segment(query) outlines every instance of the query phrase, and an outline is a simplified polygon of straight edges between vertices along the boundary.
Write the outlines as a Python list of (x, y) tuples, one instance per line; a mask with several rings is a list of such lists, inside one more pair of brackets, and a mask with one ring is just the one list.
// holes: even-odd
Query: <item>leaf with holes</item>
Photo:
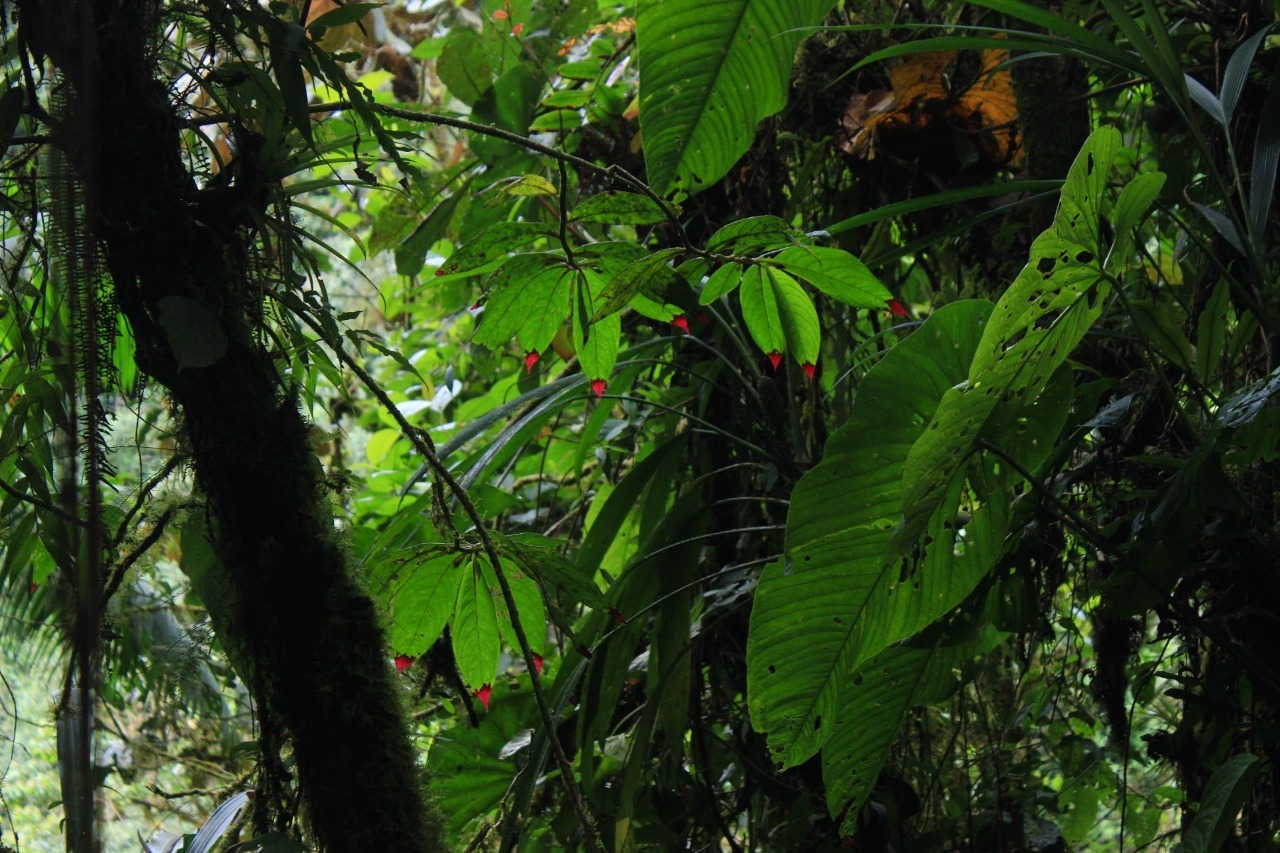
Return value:
[(784, 107), (795, 51), (805, 34), (801, 28), (819, 25), (834, 0), (718, 0), (642, 0), (637, 16), (636, 34), (640, 65), (639, 105), (647, 173), (654, 189), (663, 195), (678, 185), (694, 193), (719, 180), (749, 147), (755, 136), (755, 124)]

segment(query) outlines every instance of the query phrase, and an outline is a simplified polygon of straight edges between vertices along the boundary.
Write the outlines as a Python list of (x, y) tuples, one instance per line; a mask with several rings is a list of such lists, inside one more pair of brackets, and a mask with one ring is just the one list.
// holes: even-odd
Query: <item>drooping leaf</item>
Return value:
[(387, 619), (389, 644), (395, 653), (416, 657), (422, 656), (440, 636), (454, 612), (460, 586), (470, 567), (459, 555), (427, 549), (413, 557), (383, 561), (372, 570), (370, 582), (375, 599)]
[(466, 565), (463, 569), (463, 577), (458, 589), (457, 599), (451, 623), (452, 647), (460, 675), (467, 684), (477, 687), (492, 683), (497, 673), (501, 650), (501, 639), (496, 610), (484, 573), (479, 565)]
[(854, 307), (865, 308), (881, 308), (893, 297), (873, 273), (854, 256), (842, 250), (822, 247), (792, 247), (779, 253), (772, 259), (792, 276), (803, 280), (834, 299)]
[(712, 4), (701, 0), (642, 0), (637, 16), (636, 33), (640, 64), (640, 112), (648, 177), (655, 190), (663, 195), (679, 184), (693, 193), (720, 179), (749, 146), (758, 122), (784, 107), (794, 53), (804, 33), (799, 28), (817, 25), (832, 6), (832, 0), (721, 0)]
[(755, 343), (766, 353), (782, 353), (786, 348), (786, 338), (782, 325), (781, 312), (774, 289), (763, 268), (757, 265), (748, 268), (744, 273), (739, 291), (740, 303), (745, 323)]
[(477, 342), (495, 349), (505, 345), (514, 335), (525, 352), (539, 352), (547, 348), (558, 329), (569, 316), (572, 287), (575, 271), (565, 265), (561, 257), (554, 253), (516, 255), (493, 273), (488, 281), (492, 292), (486, 304), (484, 316), (475, 336)]
[(817, 362), (821, 341), (821, 329), (816, 310), (811, 299), (794, 279), (780, 270), (763, 268), (777, 300), (781, 322), (789, 353), (799, 363), (813, 365)]
[(567, 596), (570, 600), (584, 604), (596, 610), (607, 610), (610, 604), (595, 583), (560, 552), (563, 545), (561, 541), (530, 533), (521, 533), (496, 538), (503, 555), (510, 554), (513, 560), (540, 583), (550, 594), (553, 590)]
[(736, 263), (729, 263), (721, 266), (709, 277), (699, 295), (699, 305), (708, 305), (736, 289), (741, 281), (744, 273), (744, 267)]
[[(500, 563), (514, 599), (522, 628), (532, 650), (536, 652), (543, 651), (547, 628), (547, 619), (540, 589), (535, 579), (515, 561), (502, 560)], [(497, 616), (500, 632), (507, 645), (519, 655), (520, 646), (506, 601), (491, 565), (486, 561), (481, 564)]]

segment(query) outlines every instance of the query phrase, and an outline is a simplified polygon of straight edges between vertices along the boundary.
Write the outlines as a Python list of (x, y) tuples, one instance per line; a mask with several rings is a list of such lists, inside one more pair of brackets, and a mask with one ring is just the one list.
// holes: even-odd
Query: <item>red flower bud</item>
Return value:
[(540, 354), (534, 350), (526, 354), (524, 361), (527, 373), (531, 372), (534, 366), (540, 360)]
[(781, 353), (775, 350), (767, 354), (767, 356), (771, 364), (775, 373), (781, 361), (782, 357)]
[(534, 666), (536, 675), (540, 677), (543, 670), (544, 661), (541, 655), (534, 653), (533, 658)]
[(590, 382), (591, 389), (598, 398), (602, 397), (606, 387), (606, 380), (602, 379), (595, 379)]
[(474, 694), (480, 701), (487, 712), (492, 693), (492, 689), (491, 685), (485, 684), (474, 692)]
[(403, 671), (409, 668), (415, 661), (414, 657), (406, 655), (397, 655), (394, 660), (394, 664), (397, 671)]
[(899, 300), (895, 299), (891, 299), (888, 304), (888, 309), (893, 316), (900, 316), (904, 317), (909, 316), (907, 310)]
[(811, 382), (814, 378), (816, 366), (811, 362), (806, 362), (802, 365), (802, 369)]
[(689, 324), (686, 315), (682, 314), (677, 314), (672, 318), (671, 323), (676, 327), (686, 334), (690, 334)]

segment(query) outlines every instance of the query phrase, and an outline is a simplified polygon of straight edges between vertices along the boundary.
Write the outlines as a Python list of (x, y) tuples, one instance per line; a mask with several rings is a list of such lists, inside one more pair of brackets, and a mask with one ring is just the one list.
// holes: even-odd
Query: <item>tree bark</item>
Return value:
[[(258, 339), (261, 296), (246, 269), (247, 248), (245, 231), (202, 220), (200, 197), (183, 160), (179, 118), (153, 61), (162, 5), (154, 0), (27, 0), (20, 4), (20, 25), (30, 51), (52, 61), (69, 90), (58, 134), (85, 188), (87, 221), (105, 256), (119, 306), (134, 332), (139, 369), (168, 389), (180, 412), (199, 487), (207, 499), (215, 546), (232, 606), (225, 640), (243, 652), (251, 671), (243, 673), (259, 703), (265, 773), (281, 767), (276, 733), (290, 738), (308, 826), (321, 849), (343, 853), (443, 850), (439, 820), (429, 802), (386, 656), (385, 643), (373, 604), (351, 575), (308, 436), (309, 426)], [(215, 322), (227, 342), (225, 353), (208, 367), (179, 366), (161, 320), (161, 299), (194, 300)], [(285, 784), (280, 778), (266, 778), (262, 787)]]

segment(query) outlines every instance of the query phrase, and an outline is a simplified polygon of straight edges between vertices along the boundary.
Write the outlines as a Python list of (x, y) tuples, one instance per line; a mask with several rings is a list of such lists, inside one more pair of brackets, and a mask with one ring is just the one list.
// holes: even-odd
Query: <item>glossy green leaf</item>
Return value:
[(1229, 326), (1234, 325), (1234, 313), (1230, 300), (1230, 287), (1226, 280), (1219, 282), (1206, 304), (1198, 320), (1196, 334), (1196, 374), (1202, 383), (1210, 383), (1223, 355)]
[(736, 220), (718, 229), (706, 242), (706, 251), (714, 253), (731, 252), (737, 254), (750, 253), (789, 244), (791, 238), (799, 233), (779, 217), (766, 215)]
[(739, 292), (741, 310), (749, 332), (757, 345), (766, 353), (782, 353), (786, 348), (786, 337), (782, 324), (781, 310), (772, 282), (762, 267), (755, 265), (745, 270)]
[(761, 576), (752, 615), (748, 645), (748, 701), (754, 728), (767, 734), (770, 753), (782, 766), (793, 766), (813, 755), (832, 733), (845, 681), (864, 654), (856, 636), (873, 593), (890, 575), (896, 580), (899, 567), (887, 568), (888, 550), (901, 514), (901, 473), (912, 445), (919, 439), (943, 395), (966, 375), (991, 304), (970, 300), (949, 305), (932, 314), (922, 327), (895, 347), (864, 377), (849, 421), (828, 440), (821, 463), (803, 477), (793, 492), (787, 527), (784, 562), (769, 565)]
[(673, 248), (659, 250), (627, 265), (618, 271), (608, 282), (595, 301), (596, 307), (591, 320), (595, 321), (616, 312), (627, 306), (638, 295), (658, 295), (677, 282), (677, 276), (669, 265), (669, 260), (679, 254), (682, 250)]
[(375, 567), (371, 574), (371, 589), (388, 623), (388, 640), (393, 653), (418, 657), (425, 653), (440, 636), (454, 613), (459, 588), (465, 575), (470, 573), (470, 562), (458, 554), (441, 552), (435, 549), (425, 549), (413, 557), (387, 560)]
[(446, 274), (465, 273), (486, 265), (545, 236), (553, 236), (556, 232), (552, 226), (545, 223), (517, 221), (504, 221), (495, 223), (459, 247), (439, 268), (440, 273)]
[(1228, 759), (1214, 772), (1206, 786), (1204, 796), (1194, 818), (1183, 839), (1182, 850), (1186, 853), (1217, 853), (1234, 830), (1237, 815), (1247, 799), (1263, 765), (1263, 760), (1247, 752), (1235, 755)]
[(975, 656), (994, 647), (994, 633), (989, 631), (981, 638), (958, 644), (948, 644), (945, 639), (923, 645), (903, 644), (886, 650), (860, 666), (850, 679), (846, 699), (838, 711), (833, 735), (822, 751), (822, 769), (828, 808), (832, 817), (841, 820), (841, 832), (852, 835), (856, 830), (862, 805), (873, 790), (908, 713), (915, 707), (937, 703), (951, 695), (959, 683), (956, 672)]
[(1119, 147), (1119, 134), (1112, 127), (1095, 130), (1071, 167), (1054, 224), (1033, 243), (1030, 260), (999, 301), (965, 381), (950, 389), (934, 416), (929, 439), (915, 445), (904, 470), (903, 510), (905, 521), (896, 538), (901, 548), (909, 547), (950, 487), (982, 432), (985, 421), (1002, 401), (1034, 399), (1103, 311), (1110, 284), (1101, 259), (1110, 254), (1101, 237), (1106, 185)]
[[(535, 579), (515, 561), (501, 560), (501, 565), (515, 601), (522, 628), (532, 651), (540, 655), (546, 651), (547, 618), (540, 589)], [(509, 648), (520, 654), (520, 646), (501, 587), (491, 565), (483, 560), (480, 564), (493, 602), (501, 636)]]
[(492, 274), (489, 280), (491, 291), (480, 326), (474, 338), (477, 342), (495, 349), (505, 345), (514, 335), (525, 352), (540, 352), (549, 345), (557, 330), (569, 316), (572, 285), (575, 271), (564, 265), (561, 257), (553, 253), (515, 256)]
[(744, 266), (736, 263), (728, 263), (721, 266), (708, 278), (699, 295), (699, 305), (707, 305), (732, 292), (737, 289), (744, 275)]
[(608, 379), (612, 372), (617, 360), (621, 335), (621, 317), (615, 313), (591, 323), (589, 336), (584, 340), (584, 332), (575, 322), (574, 333), (574, 344), (584, 374), (591, 380)]
[(832, 0), (718, 0), (642, 0), (637, 14), (636, 33), (640, 64), (640, 115), (648, 176), (654, 189), (663, 195), (678, 185), (694, 193), (721, 178), (753, 142), (756, 123), (784, 107), (794, 53), (804, 34), (799, 28), (817, 25), (833, 4)]
[(772, 259), (792, 276), (803, 280), (832, 298), (854, 307), (867, 308), (882, 308), (892, 299), (892, 295), (872, 272), (854, 256), (842, 250), (822, 247), (792, 247), (779, 253)]
[(467, 685), (474, 688), (493, 683), (497, 674), (501, 651), (501, 638), (496, 608), (482, 568), (476, 560), (469, 564), (464, 564), (451, 624), (452, 647), (460, 675)]
[(667, 221), (667, 215), (660, 205), (648, 196), (620, 191), (613, 191), (596, 194), (586, 199), (573, 209), (570, 214), (570, 221), (579, 222), (601, 222), (621, 224), (648, 225)]
[(794, 279), (779, 270), (763, 267), (763, 272), (776, 297), (788, 353), (800, 364), (816, 364), (821, 344), (821, 328), (816, 310), (810, 297)]

